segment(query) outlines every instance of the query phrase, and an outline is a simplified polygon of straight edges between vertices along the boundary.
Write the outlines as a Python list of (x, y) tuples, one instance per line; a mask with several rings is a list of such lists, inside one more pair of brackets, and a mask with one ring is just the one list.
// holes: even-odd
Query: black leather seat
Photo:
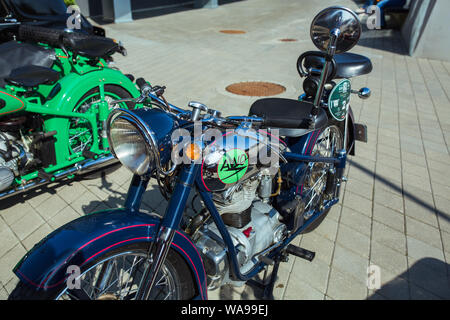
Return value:
[(13, 70), (19, 68), (32, 65), (51, 68), (55, 60), (55, 52), (53, 49), (49, 49), (39, 46), (26, 43), (19, 43), (15, 41), (11, 41), (6, 43), (0, 44), (0, 87), (5, 86), (5, 78), (9, 77)]
[(31, 65), (29, 66), (21, 67), (13, 70), (9, 77), (5, 78), (6, 81), (12, 84), (17, 86), (21, 86), (27, 88), (31, 88), (36, 87), (43, 84), (51, 84), (59, 80), (59, 73), (56, 71), (46, 67), (36, 66)]
[(37, 43), (39, 42), (48, 44), (53, 47), (59, 47), (63, 45), (68, 49), (75, 51), (79, 54), (91, 58), (99, 58), (111, 55), (122, 50), (121, 46), (112, 39), (76, 31), (68, 32), (58, 29), (53, 29), (31, 25), (21, 24), (18, 29), (18, 39), (21, 41), (29, 41)]
[[(370, 73), (372, 70), (372, 64), (369, 58), (361, 55), (345, 52), (347, 53), (338, 54), (334, 56), (335, 62), (336, 60), (337, 70), (335, 78), (349, 78), (366, 74)], [(308, 68), (322, 69), (324, 62), (324, 58), (317, 56), (309, 56), (305, 58), (304, 65), (307, 69)]]
[[(281, 136), (300, 136), (311, 130), (310, 125), (310, 116), (314, 106), (312, 103), (290, 99), (276, 98), (266, 98), (255, 101), (250, 109), (249, 114), (264, 118), (266, 127), (275, 128), (279, 128)], [(325, 111), (321, 107), (316, 119), (315, 128), (317, 129), (326, 125), (328, 119)]]
[(95, 37), (89, 37), (81, 38), (73, 37), (73, 38), (69, 36), (65, 41), (68, 45), (68, 46), (79, 54), (91, 58), (98, 58), (107, 56), (112, 54), (118, 51), (119, 45), (113, 40), (109, 38)]

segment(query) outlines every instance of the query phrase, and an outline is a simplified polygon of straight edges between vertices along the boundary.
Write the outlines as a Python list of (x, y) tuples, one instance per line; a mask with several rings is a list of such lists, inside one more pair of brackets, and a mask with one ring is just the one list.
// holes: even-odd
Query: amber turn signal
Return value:
[(201, 150), (199, 146), (197, 144), (193, 143), (186, 148), (186, 155), (190, 160), (195, 161), (201, 158)]

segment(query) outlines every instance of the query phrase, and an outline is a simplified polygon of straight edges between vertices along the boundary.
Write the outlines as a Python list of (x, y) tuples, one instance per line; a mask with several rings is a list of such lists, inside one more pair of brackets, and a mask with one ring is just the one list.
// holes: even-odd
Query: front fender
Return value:
[[(16, 266), (13, 271), (22, 282), (26, 283), (37, 291), (51, 291), (64, 288), (67, 277), (66, 271), (69, 266), (83, 266), (91, 259), (100, 254), (104, 254), (121, 246), (133, 243), (154, 241), (155, 235), (160, 222), (160, 218), (143, 213), (129, 212), (125, 209), (117, 209), (115, 210), (108, 210), (84, 216), (68, 223), (50, 234), (31, 249)], [(200, 299), (207, 299), (207, 280), (202, 260), (196, 248), (187, 235), (177, 230), (171, 247), (183, 257), (190, 268), (197, 287)]]
[(121, 87), (129, 93), (133, 97), (138, 97), (140, 93), (135, 84), (123, 74), (117, 70), (106, 68), (81, 74), (70, 73), (58, 81), (59, 91), (53, 98), (47, 101), (43, 107), (33, 109), (29, 106), (28, 111), (45, 114), (47, 109), (52, 111), (53, 116), (48, 118), (45, 122), (45, 128), (46, 132), (57, 131), (55, 144), (57, 164), (61, 164), (70, 161), (70, 153), (68, 145), (69, 141), (69, 133), (68, 129), (70, 116), (66, 113), (71, 113), (84, 95), (92, 89), (97, 88), (102, 92), (105, 85), (113, 85)]
[(107, 85), (116, 85), (128, 91), (132, 97), (139, 97), (140, 93), (135, 84), (119, 70), (106, 68), (98, 70), (92, 71), (82, 74), (71, 73), (65, 76), (57, 82), (61, 85), (61, 89), (57, 95), (49, 101), (47, 106), (55, 108), (61, 111), (72, 111), (74, 104), (80, 100), (83, 95), (91, 89), (95, 87)]

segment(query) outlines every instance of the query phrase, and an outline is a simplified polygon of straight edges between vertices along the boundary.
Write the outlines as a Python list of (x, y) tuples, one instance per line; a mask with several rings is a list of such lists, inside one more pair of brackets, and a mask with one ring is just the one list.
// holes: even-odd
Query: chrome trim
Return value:
[(70, 175), (75, 174), (81, 174), (86, 172), (93, 167), (98, 166), (102, 167), (107, 165), (112, 164), (118, 160), (112, 155), (107, 155), (99, 158), (95, 160), (86, 160), (82, 162), (76, 164), (71, 168), (61, 172), (52, 176), (52, 178), (55, 178), (52, 182), (51, 179), (42, 179), (37, 182), (37, 179), (23, 186), (20, 186), (12, 190), (6, 192), (0, 193), (0, 201), (11, 196), (19, 194), (33, 189), (40, 186), (63, 179)]
[[(107, 120), (107, 133), (108, 143), (111, 147), (111, 153), (118, 159), (112, 147), (113, 146), (110, 134), (111, 124), (115, 119), (121, 116), (128, 116), (137, 126), (137, 128), (141, 133), (145, 141), (150, 148), (147, 147), (148, 151), (153, 154), (155, 161), (156, 169), (163, 174), (165, 173), (161, 165), (160, 154), (158, 151), (158, 146), (156, 141), (155, 134), (147, 124), (138, 116), (131, 111), (126, 109), (119, 108), (112, 111), (109, 116)], [(146, 172), (147, 175), (150, 172)]]

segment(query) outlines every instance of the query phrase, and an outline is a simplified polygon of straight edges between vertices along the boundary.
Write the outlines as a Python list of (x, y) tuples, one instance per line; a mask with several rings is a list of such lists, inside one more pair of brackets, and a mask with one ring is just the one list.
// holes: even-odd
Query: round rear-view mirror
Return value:
[(342, 7), (330, 7), (321, 11), (314, 19), (311, 25), (311, 30), (310, 32), (312, 41), (319, 50), (328, 52), (331, 36), (335, 29), (339, 30), (339, 35), (337, 39), (335, 53), (342, 53), (350, 50), (357, 44), (362, 32), (361, 24), (356, 14), (352, 10)]

